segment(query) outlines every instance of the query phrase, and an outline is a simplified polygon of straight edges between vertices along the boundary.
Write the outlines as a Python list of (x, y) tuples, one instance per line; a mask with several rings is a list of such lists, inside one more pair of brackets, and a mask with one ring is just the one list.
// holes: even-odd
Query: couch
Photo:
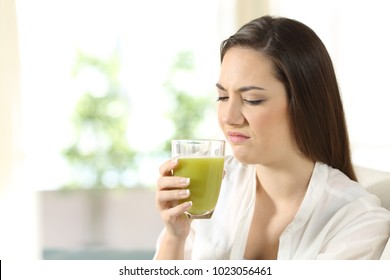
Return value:
[[(386, 172), (372, 169), (359, 166), (355, 166), (356, 174), (357, 172), (358, 181), (370, 192), (376, 195), (381, 201), (383, 207), (390, 210), (390, 172)], [(381, 260), (390, 260), (390, 238), (382, 254)]]

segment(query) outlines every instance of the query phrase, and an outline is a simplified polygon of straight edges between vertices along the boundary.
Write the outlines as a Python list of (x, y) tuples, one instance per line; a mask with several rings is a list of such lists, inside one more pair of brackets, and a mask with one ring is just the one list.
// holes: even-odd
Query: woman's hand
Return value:
[(191, 208), (192, 204), (191, 202), (187, 202), (179, 203), (180, 200), (188, 198), (190, 194), (187, 188), (190, 182), (190, 179), (181, 177), (172, 176), (172, 171), (178, 166), (178, 159), (165, 162), (160, 168), (160, 177), (157, 182), (156, 204), (166, 228), (166, 234), (170, 237), (182, 241), (186, 239), (190, 231), (191, 220), (183, 213), (187, 210)]

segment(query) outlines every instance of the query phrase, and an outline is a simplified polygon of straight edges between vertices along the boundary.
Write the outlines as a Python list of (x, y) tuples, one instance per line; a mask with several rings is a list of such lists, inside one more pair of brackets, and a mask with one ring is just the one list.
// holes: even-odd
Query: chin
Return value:
[(255, 157), (253, 153), (244, 153), (241, 151), (235, 151), (233, 148), (233, 154), (236, 159), (240, 162), (244, 164), (254, 164), (258, 163), (258, 159)]

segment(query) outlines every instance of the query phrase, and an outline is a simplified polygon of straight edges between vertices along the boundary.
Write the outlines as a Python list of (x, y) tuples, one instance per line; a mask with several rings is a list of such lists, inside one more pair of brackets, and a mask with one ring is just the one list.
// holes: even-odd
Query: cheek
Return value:
[(251, 129), (256, 136), (257, 139), (264, 139), (264, 138), (269, 136), (271, 131), (272, 126), (272, 119), (269, 115), (265, 114), (257, 114), (255, 115), (247, 116), (247, 120), (250, 125)]
[(224, 125), (223, 118), (224, 112), (223, 107), (223, 103), (222, 105), (220, 101), (217, 106), (217, 117), (219, 125), (222, 128)]
[(286, 132), (288, 135), (290, 131), (289, 126), (288, 117), (288, 113), (286, 108), (281, 108), (278, 110), (266, 110), (247, 116), (248, 122), (250, 122), (253, 129), (258, 135), (259, 133), (265, 136), (283, 137), (284, 139), (286, 136)]

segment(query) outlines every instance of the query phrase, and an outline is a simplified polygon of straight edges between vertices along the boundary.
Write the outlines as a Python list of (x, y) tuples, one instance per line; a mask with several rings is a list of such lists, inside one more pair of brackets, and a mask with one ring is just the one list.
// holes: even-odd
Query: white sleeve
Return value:
[(390, 236), (390, 213), (386, 209), (380, 208), (375, 210), (364, 213), (358, 216), (345, 226), (335, 233), (333, 238), (323, 247), (317, 259), (325, 260), (379, 260)]

